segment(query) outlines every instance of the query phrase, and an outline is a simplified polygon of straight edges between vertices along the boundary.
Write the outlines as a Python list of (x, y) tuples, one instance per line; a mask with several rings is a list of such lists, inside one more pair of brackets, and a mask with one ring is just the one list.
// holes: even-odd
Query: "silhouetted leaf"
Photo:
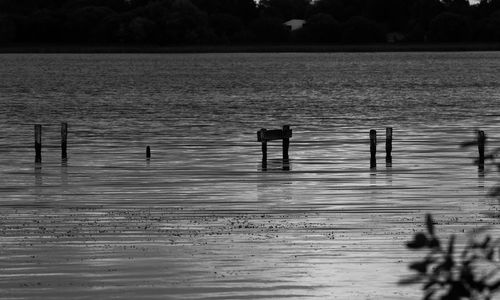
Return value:
[(423, 286), (423, 290), (427, 290), (433, 286), (439, 283), (433, 280), (432, 280), (428, 282)]
[(432, 248), (436, 249), (440, 249), (440, 243), (438, 239), (434, 237), (429, 241), (429, 247)]
[(487, 236), (481, 245), (482, 250), (483, 249), (486, 249), (488, 246), (491, 240), (490, 236)]
[(460, 145), (461, 149), (462, 148), (478, 145), (477, 139), (476, 141), (470, 141), (462, 142)]
[(461, 299), (464, 297), (468, 298), (470, 297), (470, 293), (464, 286), (461, 282), (455, 281), (452, 284), (447, 296), (442, 298), (442, 299), (446, 299), (453, 300)]
[(467, 266), (467, 267), (462, 268), (460, 276), (461, 278), (461, 280), (473, 285), (475, 281), (474, 280), (474, 276), (472, 273), (471, 269)]
[(491, 284), (488, 286), (491, 291), (496, 291), (499, 287), (500, 289), (500, 280), (496, 282)]
[(431, 297), (435, 294), (436, 290), (432, 290), (427, 292), (426, 293), (423, 299), (425, 300), (429, 300), (433, 298)]
[(495, 253), (495, 251), (492, 247), (492, 249), (489, 249), (486, 255), (487, 260), (492, 261)]
[(409, 265), (409, 268), (418, 272), (424, 274), (427, 272), (427, 268), (430, 262), (426, 260), (424, 261), (414, 262)]
[(421, 275), (414, 275), (400, 280), (398, 283), (400, 285), (407, 285), (419, 283), (423, 280), (424, 277)]
[(451, 255), (447, 255), (445, 258), (445, 259), (438, 267), (438, 269), (449, 271), (454, 267), (454, 261), (452, 256)]
[(448, 246), (448, 250), (447, 252), (450, 257), (453, 254), (454, 248), (455, 235), (451, 235), (450, 238)]
[(489, 191), (489, 196), (496, 197), (500, 196), (500, 186), (496, 186)]
[(426, 217), (426, 221), (427, 229), (429, 233), (429, 234), (434, 235), (434, 226), (431, 214), (427, 214)]
[(411, 241), (407, 243), (407, 247), (413, 249), (419, 249), (424, 247), (427, 246), (429, 241), (424, 233), (420, 232), (420, 233), (415, 234), (414, 239)]

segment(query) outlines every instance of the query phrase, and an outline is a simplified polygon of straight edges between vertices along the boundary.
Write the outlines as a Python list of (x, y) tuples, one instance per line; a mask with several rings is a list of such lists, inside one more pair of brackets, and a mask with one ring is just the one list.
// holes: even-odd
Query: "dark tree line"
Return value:
[[(0, 0), (0, 43), (85, 44), (89, 43), (104, 44), (150, 44), (163, 45), (186, 44), (309, 43), (352, 43), (399, 42), (500, 42), (500, 0), (482, 0), (477, 4), (472, 5), (466, 0), (262, 0), (258, 3), (252, 0), (20, 0)], [(303, 19), (307, 21), (302, 29), (291, 31), (282, 24), (289, 19)]]

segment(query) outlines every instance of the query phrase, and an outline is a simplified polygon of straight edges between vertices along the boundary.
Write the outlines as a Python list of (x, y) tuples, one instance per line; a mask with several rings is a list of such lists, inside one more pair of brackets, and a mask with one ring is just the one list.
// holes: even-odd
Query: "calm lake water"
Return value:
[[(396, 282), (409, 273), (406, 265), (421, 255), (407, 250), (403, 243), (421, 228), (426, 212), (434, 214), (443, 237), (497, 222), (498, 201), (486, 195), (498, 180), (495, 168), (487, 165), (483, 173), (473, 163), (478, 150), (459, 147), (460, 143), (474, 138), (474, 129), (483, 129), (489, 137), (489, 147), (498, 146), (500, 123), (500, 52), (473, 53), (239, 54), (114, 54), (0, 55), (0, 297), (12, 299), (87, 299), (91, 298), (170, 299), (419, 299), (421, 287), (400, 287)], [(261, 171), (261, 147), (255, 137), (260, 128), (277, 129), (288, 123), (293, 130), (290, 148), (290, 171), (282, 171), (280, 141), (270, 142), (268, 171)], [(43, 124), (43, 165), (34, 165), (33, 124)], [(368, 130), (379, 130), (378, 167), (370, 170)], [(69, 123), (68, 163), (60, 163), (60, 121)], [(393, 166), (385, 165), (385, 126), (394, 127)], [(151, 161), (144, 159), (147, 144), (153, 149)]]

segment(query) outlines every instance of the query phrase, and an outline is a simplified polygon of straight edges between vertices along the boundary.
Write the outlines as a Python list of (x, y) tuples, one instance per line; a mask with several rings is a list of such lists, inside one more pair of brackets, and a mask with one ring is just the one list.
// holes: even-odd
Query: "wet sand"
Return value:
[[(275, 169), (265, 175), (269, 178), (258, 187), (265, 199), (242, 202), (201, 202), (185, 197), (177, 201), (151, 201), (149, 197), (126, 198), (124, 188), (137, 191), (141, 185), (139, 178), (117, 173), (98, 189), (97, 193), (91, 197), (80, 190), (71, 188), (72, 177), (82, 179), (66, 165), (65, 195), (57, 202), (53, 198), (61, 186), (49, 184), (58, 167), (50, 165), (39, 171), (35, 187), (38, 198), (36, 202), (22, 204), (6, 203), (0, 212), (1, 266), (0, 296), (4, 299), (88, 299), (92, 298), (153, 299), (418, 299), (421, 287), (400, 287), (396, 282), (409, 272), (406, 265), (420, 255), (406, 249), (404, 245), (416, 231), (422, 230), (425, 213), (432, 212), (436, 219), (439, 236), (470, 231), (482, 225), (498, 225), (497, 201), (486, 196), (487, 188), (481, 185), (451, 189), (447, 182), (440, 182), (435, 186), (402, 186), (405, 176), (418, 177), (418, 171), (401, 173), (381, 167), (376, 171), (367, 172), (364, 178), (349, 181), (348, 175), (328, 172), (307, 181), (307, 172), (283, 172)], [(318, 182), (333, 181), (336, 187), (331, 196), (332, 202), (296, 198), (290, 179), (283, 182), (283, 175), (290, 176), (306, 185), (302, 191), (311, 193)], [(68, 201), (74, 192), (73, 199), (106, 198), (107, 203)], [(236, 186), (242, 184), (245, 179), (233, 181)], [(438, 189), (442, 195), (432, 200)]]

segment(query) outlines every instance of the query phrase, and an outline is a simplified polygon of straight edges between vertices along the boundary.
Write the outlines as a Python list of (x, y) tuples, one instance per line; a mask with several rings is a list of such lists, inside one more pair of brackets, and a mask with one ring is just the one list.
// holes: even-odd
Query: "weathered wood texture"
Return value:
[(485, 148), (486, 136), (484, 132), (485, 131), (479, 130), (477, 133), (478, 152), (478, 156), (479, 162), (480, 164), (484, 164), (485, 154)]
[(62, 123), (61, 124), (61, 156), (62, 160), (67, 160), (67, 144), (68, 128), (68, 124), (64, 122)]
[(376, 145), (377, 143), (376, 130), (371, 129), (373, 130), (370, 130), (370, 167), (372, 168), (376, 167)]
[(293, 136), (292, 135), (292, 131), (287, 124), (284, 127), (283, 125), (283, 129), (275, 130), (265, 130), (261, 129), (257, 134), (257, 141), (259, 142), (277, 140), (288, 139)]
[(35, 128), (35, 163), (41, 163), (42, 159), (41, 153), (42, 145), (42, 125), (38, 124), (36, 124), (34, 128)]
[(392, 148), (393, 132), (393, 128), (391, 127), (387, 127), (386, 130), (386, 160), (389, 161), (392, 159)]

